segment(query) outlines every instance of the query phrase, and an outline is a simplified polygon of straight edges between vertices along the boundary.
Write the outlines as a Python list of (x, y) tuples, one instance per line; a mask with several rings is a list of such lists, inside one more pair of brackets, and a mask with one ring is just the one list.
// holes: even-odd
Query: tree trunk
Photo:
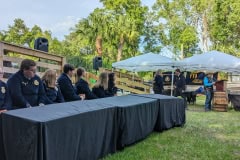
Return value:
[(120, 41), (118, 47), (117, 61), (120, 61), (122, 57), (122, 52), (124, 43), (124, 39), (123, 34), (120, 39)]
[(102, 37), (101, 36), (97, 36), (96, 41), (96, 45), (95, 43), (96, 47), (96, 48), (98, 56), (100, 56), (101, 58), (102, 54)]
[(208, 22), (207, 21), (206, 10), (202, 16), (203, 23), (202, 30), (203, 31), (202, 36), (202, 40), (203, 50), (204, 52), (208, 51)]

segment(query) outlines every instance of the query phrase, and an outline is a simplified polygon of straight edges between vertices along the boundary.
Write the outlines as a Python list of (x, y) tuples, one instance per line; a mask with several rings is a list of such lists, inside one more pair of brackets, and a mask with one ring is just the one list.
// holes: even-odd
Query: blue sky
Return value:
[[(8, 26), (13, 24), (14, 19), (21, 18), (26, 23), (27, 27), (31, 27), (35, 24), (39, 26), (44, 30), (50, 30), (53, 36), (58, 38), (60, 40), (64, 39), (64, 35), (69, 34), (69, 29), (75, 25), (79, 20), (86, 17), (96, 8), (101, 8), (102, 4), (97, 0), (70, 0), (66, 1), (54, 0), (42, 0), (38, 1), (28, 0), (6, 0), (1, 2), (0, 9), (0, 31), (7, 30)], [(142, 0), (143, 4), (151, 7), (155, 0)]]

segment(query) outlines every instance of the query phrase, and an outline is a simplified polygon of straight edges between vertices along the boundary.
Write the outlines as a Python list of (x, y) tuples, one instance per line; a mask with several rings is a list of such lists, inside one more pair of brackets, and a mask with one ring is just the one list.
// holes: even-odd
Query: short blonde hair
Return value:
[(56, 83), (56, 71), (51, 69), (48, 69), (44, 74), (42, 77), (42, 81), (44, 81), (48, 87), (54, 87)]

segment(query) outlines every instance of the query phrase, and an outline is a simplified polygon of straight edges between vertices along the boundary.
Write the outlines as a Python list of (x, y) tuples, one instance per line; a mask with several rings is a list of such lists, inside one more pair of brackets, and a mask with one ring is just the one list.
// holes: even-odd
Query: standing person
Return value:
[(9, 90), (10, 96), (12, 100), (13, 106), (14, 109), (30, 107), (36, 106), (40, 105), (41, 106), (45, 104), (49, 104), (52, 103), (47, 100), (42, 81), (41, 81), (40, 77), (36, 75), (36, 71), (37, 67), (36, 64), (37, 63), (32, 60), (28, 59), (24, 59), (21, 63), (20, 68), (20, 70), (14, 74), (8, 79), (7, 83)]
[(4, 112), (5, 111), (10, 110), (12, 106), (11, 97), (10, 99), (8, 88), (6, 84), (6, 83), (1, 80), (3, 77), (3, 73), (4, 73), (1, 67), (0, 70), (0, 113)]
[(180, 69), (176, 69), (175, 71), (174, 84), (174, 89), (175, 87), (174, 91), (174, 95), (175, 97), (180, 96), (185, 99), (184, 95), (183, 97), (183, 93), (185, 90), (186, 86), (186, 82), (185, 78), (181, 73)]
[(99, 76), (99, 78), (96, 84), (94, 85), (92, 90), (95, 95), (99, 98), (110, 97), (114, 95), (109, 94), (108, 89), (108, 73), (106, 72), (102, 72)]
[(115, 96), (117, 93), (117, 88), (115, 84), (115, 74), (116, 73), (112, 72), (108, 74), (108, 89), (109, 95)]
[(82, 97), (76, 94), (76, 89), (74, 88), (72, 84), (71, 77), (73, 76), (74, 72), (74, 68), (73, 66), (69, 64), (65, 64), (63, 68), (63, 72), (60, 76), (57, 81), (63, 96), (64, 97), (65, 101), (69, 102), (70, 101), (82, 100), (84, 99), (83, 95)]
[(78, 81), (77, 82), (75, 85), (77, 90), (77, 94), (85, 94), (85, 99), (89, 100), (90, 99), (94, 99), (99, 98), (94, 94), (93, 94), (89, 87), (89, 86), (88, 82), (84, 79), (86, 74), (86, 72), (84, 68), (80, 67), (77, 70)]
[(153, 84), (153, 88), (154, 94), (162, 94), (163, 89), (164, 91), (163, 85), (163, 81), (162, 74), (161, 70), (157, 70), (157, 72), (155, 74)]
[(57, 74), (55, 70), (49, 69), (44, 73), (44, 74), (42, 78), (42, 80), (46, 94), (47, 98), (53, 103), (60, 103), (64, 102), (64, 100), (63, 96), (59, 87), (57, 86), (56, 81)]
[(213, 82), (212, 78), (213, 74), (211, 73), (206, 73), (206, 77), (205, 75), (203, 82), (206, 96), (205, 103), (205, 111), (210, 111), (211, 109), (211, 103), (213, 96), (213, 84), (214, 86), (215, 82)]

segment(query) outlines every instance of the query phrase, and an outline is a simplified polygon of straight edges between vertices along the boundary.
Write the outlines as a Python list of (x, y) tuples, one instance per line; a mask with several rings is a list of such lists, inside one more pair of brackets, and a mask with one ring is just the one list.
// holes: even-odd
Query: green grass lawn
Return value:
[(240, 112), (236, 112), (230, 107), (229, 112), (203, 112), (204, 96), (202, 96), (197, 98), (197, 102), (196, 105), (190, 105), (188, 110), (186, 112), (187, 119), (184, 127), (178, 127), (165, 131), (161, 133), (155, 132), (150, 135), (145, 139), (137, 143), (125, 148), (124, 150), (105, 157), (104, 160), (173, 160), (171, 159), (182, 160), (190, 159), (209, 160), (211, 159), (216, 160), (240, 160)]

